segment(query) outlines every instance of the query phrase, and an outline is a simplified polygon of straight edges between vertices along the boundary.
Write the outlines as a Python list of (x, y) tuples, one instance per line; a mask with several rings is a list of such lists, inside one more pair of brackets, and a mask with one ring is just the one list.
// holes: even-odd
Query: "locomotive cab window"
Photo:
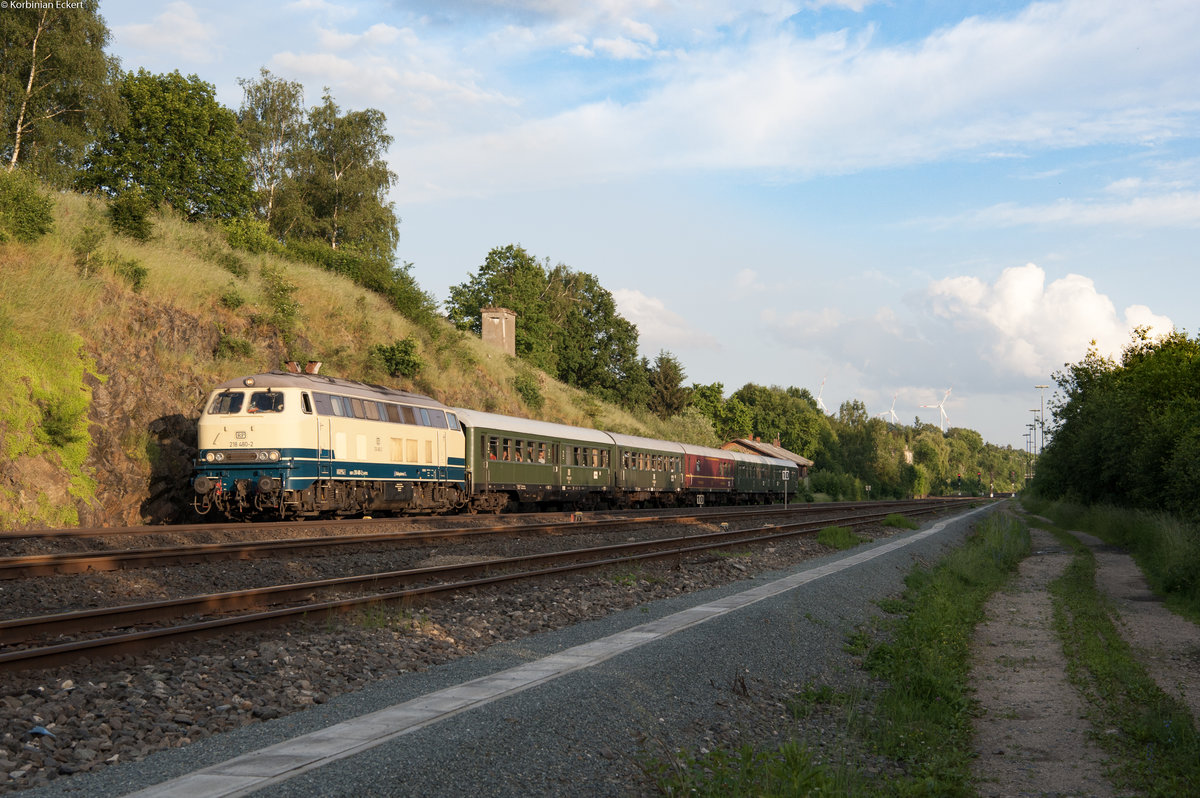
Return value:
[(302, 409), (303, 413), (311, 415), (313, 412), (312, 402), (308, 393), (303, 391), (301, 395), (302, 403)]
[(208, 414), (235, 414), (240, 412), (244, 401), (244, 393), (239, 391), (237, 392), (224, 392), (217, 395), (213, 400), (208, 410)]
[(251, 395), (248, 411), (252, 413), (263, 412), (282, 412), (284, 408), (284, 394), (271, 391), (265, 391), (263, 392), (256, 392)]

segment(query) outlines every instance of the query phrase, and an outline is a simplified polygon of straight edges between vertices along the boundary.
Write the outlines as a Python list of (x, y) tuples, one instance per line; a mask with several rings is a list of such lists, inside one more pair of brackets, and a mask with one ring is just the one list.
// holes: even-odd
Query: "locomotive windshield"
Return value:
[(282, 412), (284, 408), (284, 394), (266, 390), (265, 392), (256, 392), (251, 395), (250, 405), (247, 411), (252, 413), (259, 412)]
[(223, 392), (217, 395), (213, 400), (208, 410), (208, 414), (235, 414), (240, 412), (244, 401), (244, 392), (236, 391), (238, 392)]

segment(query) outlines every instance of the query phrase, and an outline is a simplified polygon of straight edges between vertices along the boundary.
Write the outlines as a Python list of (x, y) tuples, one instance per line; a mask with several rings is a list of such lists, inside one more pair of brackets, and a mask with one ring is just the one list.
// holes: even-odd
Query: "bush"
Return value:
[(249, 218), (240, 218), (224, 221), (223, 226), (227, 243), (234, 249), (256, 254), (267, 253), (278, 254), (282, 253), (283, 248), (279, 242), (271, 236), (268, 226), (265, 222)]
[(537, 412), (543, 408), (545, 400), (541, 393), (537, 379), (531, 375), (525, 374), (520, 374), (513, 377), (510, 382), (513, 388), (521, 397), (527, 407), (531, 410)]
[(415, 377), (424, 365), (416, 351), (416, 343), (410, 337), (397, 341), (390, 345), (378, 345), (371, 348), (370, 357), (378, 362), (381, 367), (392, 377)]
[(294, 296), (299, 287), (289, 281), (282, 269), (268, 263), (263, 263), (260, 273), (264, 286), (265, 298), (272, 311), (271, 322), (286, 336), (292, 331), (298, 314), (300, 305)]
[(39, 432), (39, 437), (46, 443), (57, 448), (62, 448), (83, 439), (84, 435), (80, 428), (87, 408), (86, 402), (79, 399), (69, 399), (61, 397), (46, 397), (37, 401), (42, 415)]
[(126, 259), (121, 259), (114, 257), (112, 263), (114, 272), (128, 282), (135, 293), (140, 292), (145, 286), (149, 271), (141, 262), (134, 258)]
[(217, 264), (228, 271), (235, 276), (243, 279), (249, 277), (249, 270), (244, 260), (238, 254), (231, 252), (220, 253), (216, 258)]
[(219, 297), (218, 301), (220, 305), (230, 310), (236, 310), (245, 304), (245, 299), (235, 286), (231, 284)]
[(85, 226), (74, 240), (72, 246), (75, 257), (75, 263), (81, 276), (88, 277), (102, 265), (105, 259), (98, 253), (99, 245), (104, 239), (103, 232), (89, 226)]
[(115, 232), (144, 242), (149, 240), (153, 233), (153, 226), (149, 217), (154, 208), (153, 204), (139, 188), (132, 188), (123, 192), (111, 201), (108, 210), (109, 224)]
[(222, 359), (249, 358), (253, 353), (253, 348), (249, 341), (234, 336), (228, 335), (221, 329), (218, 341), (213, 353), (215, 359)]
[(53, 200), (42, 193), (36, 181), (19, 170), (8, 172), (0, 171), (0, 242), (10, 238), (23, 242), (32, 242), (53, 230)]

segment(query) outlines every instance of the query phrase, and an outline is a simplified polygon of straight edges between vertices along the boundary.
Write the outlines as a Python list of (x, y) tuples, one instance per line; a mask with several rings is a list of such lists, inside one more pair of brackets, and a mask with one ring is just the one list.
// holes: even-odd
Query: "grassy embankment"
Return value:
[[(75, 501), (88, 503), (101, 488), (85, 463), (93, 443), (87, 426), (93, 397), (84, 374), (106, 380), (96, 361), (103, 360), (141, 386), (163, 386), (156, 413), (195, 414), (204, 389), (233, 376), (278, 368), (287, 358), (323, 360), (323, 374), (382, 383), (427, 394), (453, 405), (657, 437), (688, 436), (670, 422), (630, 414), (562, 384), (434, 318), (418, 325), (393, 310), (383, 298), (328, 270), (271, 256), (231, 250), (220, 227), (189, 223), (171, 214), (155, 214), (153, 238), (144, 243), (111, 233), (103, 201), (74, 194), (56, 194), (54, 231), (32, 244), (0, 243), (4, 285), (0, 297), (0, 456), (7, 465), (8, 487), (0, 487), (0, 527), (31, 524), (68, 525), (76, 521)], [(370, 349), (411, 338), (424, 367), (412, 378), (390, 378)], [(133, 461), (148, 461), (145, 433), (129, 432), (126, 456)], [(41, 484), (50, 481), (68, 486), (70, 501), (51, 501)], [(163, 340), (163, 321), (184, 329), (184, 334)], [(463, 279), (478, 264), (463, 263)]]

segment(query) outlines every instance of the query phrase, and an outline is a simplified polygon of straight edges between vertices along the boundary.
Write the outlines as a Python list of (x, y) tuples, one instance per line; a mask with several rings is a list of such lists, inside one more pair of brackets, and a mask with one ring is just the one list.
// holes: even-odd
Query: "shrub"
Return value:
[(84, 433), (79, 429), (88, 405), (85, 401), (68, 399), (61, 397), (49, 397), (37, 400), (42, 416), (39, 432), (39, 436), (43, 441), (56, 448), (62, 448), (83, 439)]
[(149, 240), (153, 233), (153, 226), (149, 217), (154, 208), (153, 204), (139, 188), (132, 188), (123, 192), (111, 201), (108, 210), (109, 224), (115, 232), (144, 242)]
[(75, 263), (80, 275), (86, 278), (101, 266), (104, 258), (98, 253), (99, 245), (104, 239), (103, 232), (89, 226), (85, 226), (76, 237), (73, 242), (72, 247), (75, 257)]
[(241, 307), (245, 304), (245, 299), (235, 286), (231, 284), (219, 297), (218, 301), (220, 305), (230, 310), (235, 310)]
[(293, 296), (299, 287), (288, 281), (283, 270), (269, 263), (263, 263), (260, 273), (264, 286), (266, 300), (272, 311), (271, 322), (285, 335), (291, 332), (299, 311), (299, 304)]
[(416, 350), (416, 343), (410, 337), (397, 341), (390, 345), (378, 345), (371, 348), (370, 353), (371, 358), (377, 361), (388, 374), (393, 377), (415, 377), (424, 365)]
[(219, 339), (213, 353), (215, 359), (249, 358), (253, 353), (253, 348), (250, 342), (235, 336), (229, 335), (220, 329)]
[(254, 254), (269, 253), (278, 254), (282, 252), (283, 248), (277, 240), (272, 237), (267, 224), (259, 220), (248, 218), (229, 219), (223, 223), (226, 240), (230, 247)]
[(545, 401), (536, 378), (529, 374), (518, 374), (511, 379), (510, 383), (529, 409), (537, 412), (543, 408)]
[(53, 229), (53, 200), (42, 193), (36, 181), (19, 170), (8, 172), (0, 171), (0, 242), (9, 238), (28, 243), (36, 240)]
[(233, 252), (227, 252), (217, 255), (216, 260), (217, 264), (228, 271), (235, 276), (243, 279), (249, 276), (249, 270), (243, 258)]
[(149, 273), (147, 268), (138, 260), (134, 258), (124, 259), (114, 257), (112, 261), (114, 272), (128, 282), (135, 293), (140, 292), (145, 286)]

